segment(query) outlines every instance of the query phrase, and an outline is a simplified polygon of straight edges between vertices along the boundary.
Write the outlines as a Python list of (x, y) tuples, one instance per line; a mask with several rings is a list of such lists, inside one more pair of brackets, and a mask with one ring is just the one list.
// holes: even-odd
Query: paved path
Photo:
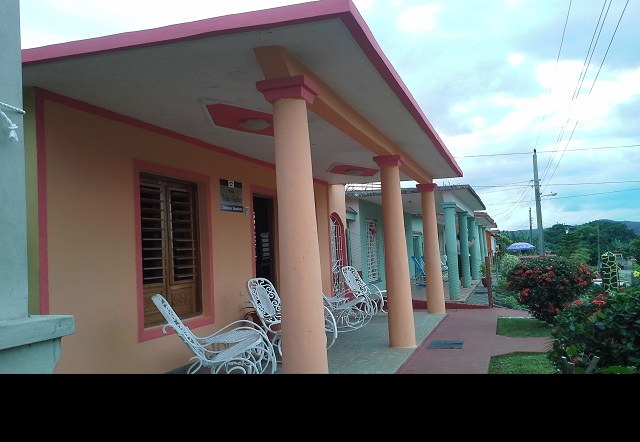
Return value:
[[(513, 338), (496, 335), (497, 320), (499, 316), (518, 317), (529, 317), (529, 312), (502, 308), (462, 308), (460, 309), (447, 309), (446, 316), (398, 369), (395, 373), (402, 374), (488, 374), (490, 357), (515, 352), (536, 352), (543, 353), (547, 351), (552, 340), (547, 338)], [(461, 348), (428, 348), (432, 341), (462, 342)]]
[[(529, 312), (489, 306), (487, 289), (477, 280), (471, 287), (461, 289), (461, 300), (452, 303), (445, 288), (446, 307), (444, 314), (431, 314), (426, 311), (426, 289), (420, 286), (412, 287), (414, 302), (414, 316), (417, 348), (393, 348), (389, 346), (387, 313), (375, 316), (367, 326), (352, 332), (340, 334), (333, 347), (328, 350), (329, 374), (488, 374), (490, 357), (515, 352), (546, 352), (552, 340), (545, 338), (512, 338), (496, 335), (497, 321), (499, 316), (518, 317), (529, 317)], [(461, 348), (427, 348), (434, 341), (461, 341)]]

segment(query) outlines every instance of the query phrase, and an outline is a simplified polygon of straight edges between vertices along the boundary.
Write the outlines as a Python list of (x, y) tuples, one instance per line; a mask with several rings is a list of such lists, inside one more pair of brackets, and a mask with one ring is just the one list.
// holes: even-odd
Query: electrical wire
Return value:
[[(521, 152), (501, 153), (489, 154), (469, 155), (455, 156), (456, 159), (464, 158), (483, 157), (503, 156), (518, 155), (530, 155), (533, 153), (529, 151), (527, 152)], [(612, 149), (632, 147), (639, 147), (640, 144), (631, 144), (633, 145), (611, 146), (604, 146), (600, 147), (586, 148), (566, 149), (567, 152), (596, 150), (607, 149)], [(556, 152), (552, 150), (548, 151), (537, 151), (537, 154), (546, 153), (552, 153)]]

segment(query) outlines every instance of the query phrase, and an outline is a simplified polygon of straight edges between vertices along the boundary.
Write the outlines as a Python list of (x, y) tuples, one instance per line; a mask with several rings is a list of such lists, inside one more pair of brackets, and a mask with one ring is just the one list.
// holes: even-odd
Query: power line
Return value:
[(628, 189), (613, 191), (605, 192), (601, 192), (588, 194), (584, 194), (571, 196), (559, 197), (558, 197), (554, 199), (559, 199), (574, 198), (588, 196), (617, 193), (640, 190), (640, 188), (635, 188), (633, 189)]
[[(564, 26), (556, 60), (552, 82), (552, 85), (549, 90), (546, 101), (545, 108), (548, 108), (548, 105), (555, 82), (558, 67), (563, 45), (568, 22), (571, 9), (571, 5), (572, 1), (570, 0), (569, 5), (566, 16)], [(548, 110), (543, 116), (539, 126), (538, 133), (535, 144), (534, 149), (537, 148), (540, 135), (542, 131), (542, 126), (546, 118)]]
[[(566, 120), (561, 128), (556, 140), (556, 146), (554, 150), (558, 151), (558, 147), (564, 136), (565, 132), (570, 120), (571, 113), (576, 102), (585, 77), (591, 63), (591, 58), (595, 49), (607, 15), (611, 4), (611, 0), (609, 0), (609, 5), (603, 18), (603, 14), (606, 4), (606, 0), (604, 2), (586, 54), (584, 62), (582, 64), (582, 71), (578, 80), (575, 86), (573, 95), (570, 101)], [(552, 158), (549, 158), (542, 174), (542, 179), (544, 180), (551, 166)], [(559, 160), (557, 161), (554, 173), (558, 166), (571, 139), (571, 136), (566, 143)], [(579, 121), (579, 116), (576, 120), (572, 134)], [(592, 81), (594, 85), (596, 80)]]
[[(522, 155), (532, 155), (531, 151), (527, 152), (523, 152), (501, 153), (491, 154), (469, 155), (455, 156), (456, 160), (458, 158), (487, 157), (499, 156)], [(593, 150), (610, 149), (616, 148), (639, 147), (640, 144), (631, 144), (633, 145), (611, 146), (607, 146), (591, 148), (585, 148), (567, 149), (564, 151), (568, 152), (589, 150)], [(553, 154), (557, 152), (554, 150), (548, 150), (546, 151), (541, 151), (537, 152), (538, 154), (543, 153), (549, 153)]]
[[(561, 199), (576, 198), (581, 197), (598, 195), (607, 194), (618, 193), (622, 192), (635, 191), (640, 190), (640, 188), (634, 188), (632, 189), (618, 190), (616, 191), (602, 192), (586, 194), (568, 196), (560, 197), (556, 197), (553, 199)], [(512, 202), (505, 202), (503, 203), (492, 203), (491, 206), (506, 205), (511, 205), (516, 203)]]
[[(627, 1), (621, 13), (606, 50), (597, 72), (595, 77), (587, 94), (587, 103), (590, 97), (603, 66), (612, 44), (627, 6), (630, 0)], [(579, 116), (566, 143), (561, 156), (556, 165), (549, 179), (550, 180), (552, 179), (566, 150), (566, 148), (571, 140), (580, 121), (580, 117)], [(604, 24), (604, 18), (598, 34), (598, 40)], [(607, 15), (612, 2), (610, 0), (605, 17)], [(582, 110), (586, 107), (586, 103)], [(579, 84), (582, 85), (582, 80)], [(590, 58), (588, 63), (590, 65)], [(546, 175), (546, 171), (543, 175)]]
[[(598, 182), (576, 183), (558, 183), (548, 184), (548, 186), (564, 186), (587, 185), (613, 184), (639, 183), (640, 183), (640, 180), (629, 180), (627, 181), (614, 181)], [(508, 185), (485, 185), (487, 186), (479, 185), (474, 185), (474, 188), (487, 188), (504, 187)], [(517, 187), (529, 187), (532, 185), (528, 184), (526, 185), (514, 186)]]

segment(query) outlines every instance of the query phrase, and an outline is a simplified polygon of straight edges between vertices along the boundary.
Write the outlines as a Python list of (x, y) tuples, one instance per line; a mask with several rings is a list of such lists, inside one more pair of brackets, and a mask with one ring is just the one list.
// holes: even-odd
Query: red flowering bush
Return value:
[(532, 317), (552, 324), (554, 316), (579, 298), (587, 294), (593, 282), (593, 276), (590, 267), (578, 261), (560, 257), (542, 257), (523, 260), (509, 271), (506, 276), (507, 284), (506, 289), (518, 294), (517, 301), (531, 312)]
[(552, 335), (554, 339), (551, 350), (547, 354), (550, 361), (561, 373), (564, 365), (562, 357), (574, 365), (576, 374), (586, 373), (591, 364), (596, 363), (594, 373), (602, 374), (613, 373), (639, 373), (640, 359), (640, 288), (632, 288), (625, 290), (591, 294), (585, 298), (574, 301), (554, 318)]

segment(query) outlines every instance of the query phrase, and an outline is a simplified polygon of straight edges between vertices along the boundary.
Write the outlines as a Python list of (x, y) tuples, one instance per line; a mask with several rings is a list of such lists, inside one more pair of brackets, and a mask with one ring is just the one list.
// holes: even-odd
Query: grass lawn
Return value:
[(503, 336), (524, 338), (531, 337), (551, 337), (551, 333), (552, 329), (550, 325), (545, 322), (538, 319), (532, 318), (504, 317), (499, 317), (497, 323), (497, 334)]
[[(488, 374), (553, 374), (556, 372), (554, 367), (548, 359), (546, 353), (512, 353), (510, 354), (491, 357)], [(551, 326), (543, 321), (533, 318), (498, 317), (497, 326), (497, 334), (510, 337), (522, 337), (526, 338), (541, 337), (551, 337)]]

